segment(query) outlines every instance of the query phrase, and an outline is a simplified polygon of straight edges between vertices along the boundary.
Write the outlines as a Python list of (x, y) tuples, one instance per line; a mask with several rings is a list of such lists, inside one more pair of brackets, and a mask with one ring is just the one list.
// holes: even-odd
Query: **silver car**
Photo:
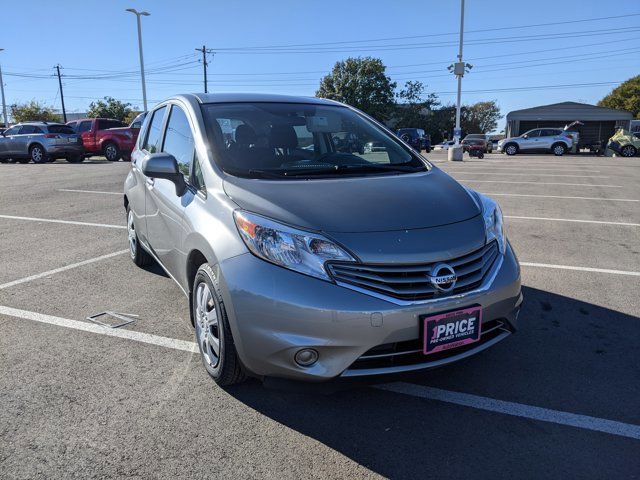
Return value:
[[(191, 317), (204, 366), (217, 383), (227, 386), (248, 376), (316, 381), (368, 377), (432, 368), (460, 360), (490, 347), (515, 331), (522, 298), (518, 260), (505, 236), (501, 210), (495, 201), (465, 187), (413, 151), (376, 121), (346, 105), (318, 98), (241, 94), (178, 95), (156, 106), (148, 113), (132, 156), (132, 168), (125, 181), (124, 195), (131, 259), (140, 266), (156, 260), (190, 300)], [(356, 135), (360, 144), (383, 145), (383, 149), (347, 152), (337, 150), (333, 136), (338, 132)]]
[(539, 128), (528, 131), (519, 137), (514, 137), (503, 139), (498, 142), (498, 152), (503, 152), (509, 155), (515, 155), (521, 152), (528, 152), (532, 153), (537, 152), (545, 153), (550, 152), (557, 156), (561, 156), (572, 148), (574, 142), (572, 137), (565, 131), (561, 128)]
[(63, 158), (72, 163), (81, 162), (84, 158), (84, 150), (81, 137), (67, 125), (57, 123), (41, 122), (24, 122), (11, 127), (0, 134), (0, 160), (13, 159), (21, 163), (27, 163), (31, 160), (35, 163), (45, 163), (59, 158)]

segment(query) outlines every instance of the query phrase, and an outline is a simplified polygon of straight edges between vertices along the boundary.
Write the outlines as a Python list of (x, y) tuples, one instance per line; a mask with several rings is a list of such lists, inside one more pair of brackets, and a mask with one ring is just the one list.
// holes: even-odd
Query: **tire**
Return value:
[(198, 270), (195, 276), (191, 297), (196, 339), (204, 366), (208, 373), (219, 386), (228, 386), (243, 382), (246, 378), (233, 339), (222, 297), (220, 293), (217, 276), (209, 264), (204, 263)]
[(7, 158), (0, 158), (0, 163), (9, 163), (9, 159)]
[(118, 161), (121, 157), (121, 153), (119, 147), (115, 143), (111, 142), (107, 142), (107, 143), (103, 145), (103, 154), (108, 161), (114, 162)]
[(48, 157), (46, 151), (40, 144), (35, 144), (30, 147), (29, 152), (30, 159), (35, 163), (39, 164), (42, 163), (48, 163)]
[(510, 156), (516, 155), (518, 152), (518, 146), (515, 144), (508, 144), (503, 149), (506, 154)]
[(29, 158), (19, 158), (14, 160), (14, 163), (26, 164), (30, 162), (31, 159)]
[(557, 144), (552, 145), (551, 152), (556, 156), (561, 156), (565, 154), (567, 149), (565, 145), (561, 143), (557, 143)]
[(631, 157), (635, 156), (637, 152), (636, 148), (632, 145), (625, 145), (625, 146), (621, 148), (621, 156), (624, 157)]
[(410, 144), (411, 140), (411, 139), (410, 135), (405, 133), (406, 134), (401, 135), (401, 139), (408, 144)]
[(68, 156), (66, 157), (66, 161), (70, 163), (80, 163), (84, 161), (85, 157), (83, 155), (77, 154), (79, 155), (74, 155)]
[(130, 257), (135, 264), (139, 267), (143, 267), (153, 262), (153, 258), (141, 245), (135, 230), (134, 217), (133, 213), (128, 206), (126, 210), (127, 218), (127, 225)]

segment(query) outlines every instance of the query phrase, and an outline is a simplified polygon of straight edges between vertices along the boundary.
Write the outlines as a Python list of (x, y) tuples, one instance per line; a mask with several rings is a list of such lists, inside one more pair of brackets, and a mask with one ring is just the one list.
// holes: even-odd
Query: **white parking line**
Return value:
[(117, 225), (105, 224), (86, 222), (63, 220), (49, 219), (30, 217), (14, 216), (10, 215), (0, 215), (0, 218), (40, 222), (55, 223), (75, 225), (88, 226), (107, 228), (124, 229), (128, 228), (124, 225)]
[(98, 194), (119, 195), (123, 195), (123, 193), (121, 192), (98, 191), (87, 190), (67, 189), (58, 189), (58, 191), (65, 192), (81, 193)]
[(540, 421), (607, 433), (614, 435), (640, 440), (640, 425), (631, 424), (595, 417), (544, 408), (518, 403), (499, 400), (491, 398), (402, 382), (377, 385), (375, 388), (396, 393), (454, 404), (472, 408)]
[(601, 179), (610, 177), (604, 176), (586, 175), (564, 174), (552, 174), (530, 173), (509, 173), (499, 172), (501, 173), (493, 172), (483, 172), (461, 171), (457, 171), (453, 170), (447, 173), (458, 174), (487, 175), (517, 176), (531, 176), (560, 177), (583, 178), (596, 178)]
[[(491, 398), (405, 383), (392, 383), (375, 386), (377, 389), (439, 401), (487, 411), (590, 430), (636, 439), (640, 439), (640, 426), (626, 423), (522, 404), (498, 400)], [(87, 332), (130, 340), (134, 341), (192, 353), (198, 353), (198, 345), (193, 342), (169, 338), (131, 330), (121, 330), (104, 327), (86, 322), (68, 319), (4, 306), (0, 306), (0, 315), (4, 315)]]
[(640, 277), (640, 272), (619, 270), (607, 269), (588, 267), (572, 266), (552, 264), (539, 263), (531, 262), (520, 262), (520, 266), (546, 268), (588, 272), (601, 273), (622, 275), (631, 276), (636, 276)]
[(120, 330), (102, 326), (87, 322), (69, 319), (23, 310), (5, 306), (0, 306), (0, 314), (68, 328), (98, 334), (114, 337), (122, 338), (135, 341), (193, 353), (198, 352), (197, 344), (193, 342), (175, 339), (131, 330)]
[(545, 198), (560, 199), (571, 199), (588, 200), (607, 201), (630, 202), (640, 202), (640, 200), (636, 199), (607, 198), (595, 197), (569, 196), (548, 195), (528, 194), (501, 193), (494, 193), (482, 192), (487, 195), (498, 196), (523, 197)]
[(639, 223), (616, 222), (592, 220), (572, 219), (555, 218), (547, 217), (536, 217), (522, 216), (504, 215), (504, 218), (514, 219), (547, 221), (568, 222), (608, 225), (625, 226), (640, 227)]
[(130, 251), (127, 249), (115, 252), (68, 265), (41, 273), (26, 277), (2, 284), (0, 284), (0, 290), (41, 278), (55, 274), (100, 261), (114, 257), (128, 252)]
[(617, 188), (623, 188), (623, 186), (616, 185), (598, 184), (574, 183), (567, 183), (545, 182), (519, 181), (486, 180), (464, 179), (460, 182), (485, 183), (491, 183), (514, 184), (521, 184), (544, 185), (573, 186), (590, 187)]

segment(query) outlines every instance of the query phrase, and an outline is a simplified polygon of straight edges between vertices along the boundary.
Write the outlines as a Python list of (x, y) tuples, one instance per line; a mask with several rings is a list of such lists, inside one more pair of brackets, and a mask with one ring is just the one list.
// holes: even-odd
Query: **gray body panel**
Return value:
[[(234, 210), (243, 209), (297, 228), (324, 233), (363, 262), (388, 265), (442, 261), (470, 253), (486, 243), (484, 223), (479, 207), (463, 187), (435, 166), (425, 173), (276, 181), (233, 177), (223, 172), (216, 163), (201, 114), (200, 102), (266, 101), (331, 104), (335, 102), (320, 99), (266, 95), (202, 94), (175, 97), (157, 106), (173, 105), (186, 111), (195, 142), (195, 150), (206, 188), (199, 190), (190, 186), (182, 196), (177, 196), (173, 184), (167, 180), (146, 178), (140, 166), (149, 153), (142, 149), (151, 115), (147, 115), (132, 157), (132, 169), (125, 182), (125, 201), (134, 213), (136, 231), (143, 246), (155, 257), (189, 297), (193, 272), (190, 260), (199, 254), (215, 269), (239, 357), (247, 370), (259, 376), (276, 376), (315, 381), (354, 375), (348, 368), (365, 351), (384, 343), (406, 341), (419, 338), (419, 316), (481, 304), (485, 319), (502, 319), (514, 328), (521, 299), (519, 266), (510, 245), (494, 264), (485, 282), (477, 290), (432, 300), (402, 303), (292, 271), (267, 262), (251, 254), (238, 233), (233, 217)], [(294, 353), (304, 345), (319, 350), (321, 359), (311, 367), (303, 368), (292, 362)], [(428, 368), (459, 359), (454, 355), (445, 360), (392, 370), (399, 371)], [(472, 354), (490, 346), (488, 342), (464, 355)], [(372, 313), (383, 322), (372, 323)], [(385, 370), (365, 374), (393, 373)], [(499, 340), (510, 333), (505, 330)]]

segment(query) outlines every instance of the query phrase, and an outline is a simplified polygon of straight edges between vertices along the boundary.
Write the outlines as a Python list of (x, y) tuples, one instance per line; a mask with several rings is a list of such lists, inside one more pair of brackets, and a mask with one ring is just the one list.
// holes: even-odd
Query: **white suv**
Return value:
[(552, 153), (557, 156), (561, 156), (572, 148), (573, 144), (573, 139), (567, 132), (560, 128), (540, 128), (531, 130), (518, 137), (513, 137), (502, 140), (498, 143), (498, 151), (506, 153), (508, 155), (514, 155), (521, 152), (537, 152)]

